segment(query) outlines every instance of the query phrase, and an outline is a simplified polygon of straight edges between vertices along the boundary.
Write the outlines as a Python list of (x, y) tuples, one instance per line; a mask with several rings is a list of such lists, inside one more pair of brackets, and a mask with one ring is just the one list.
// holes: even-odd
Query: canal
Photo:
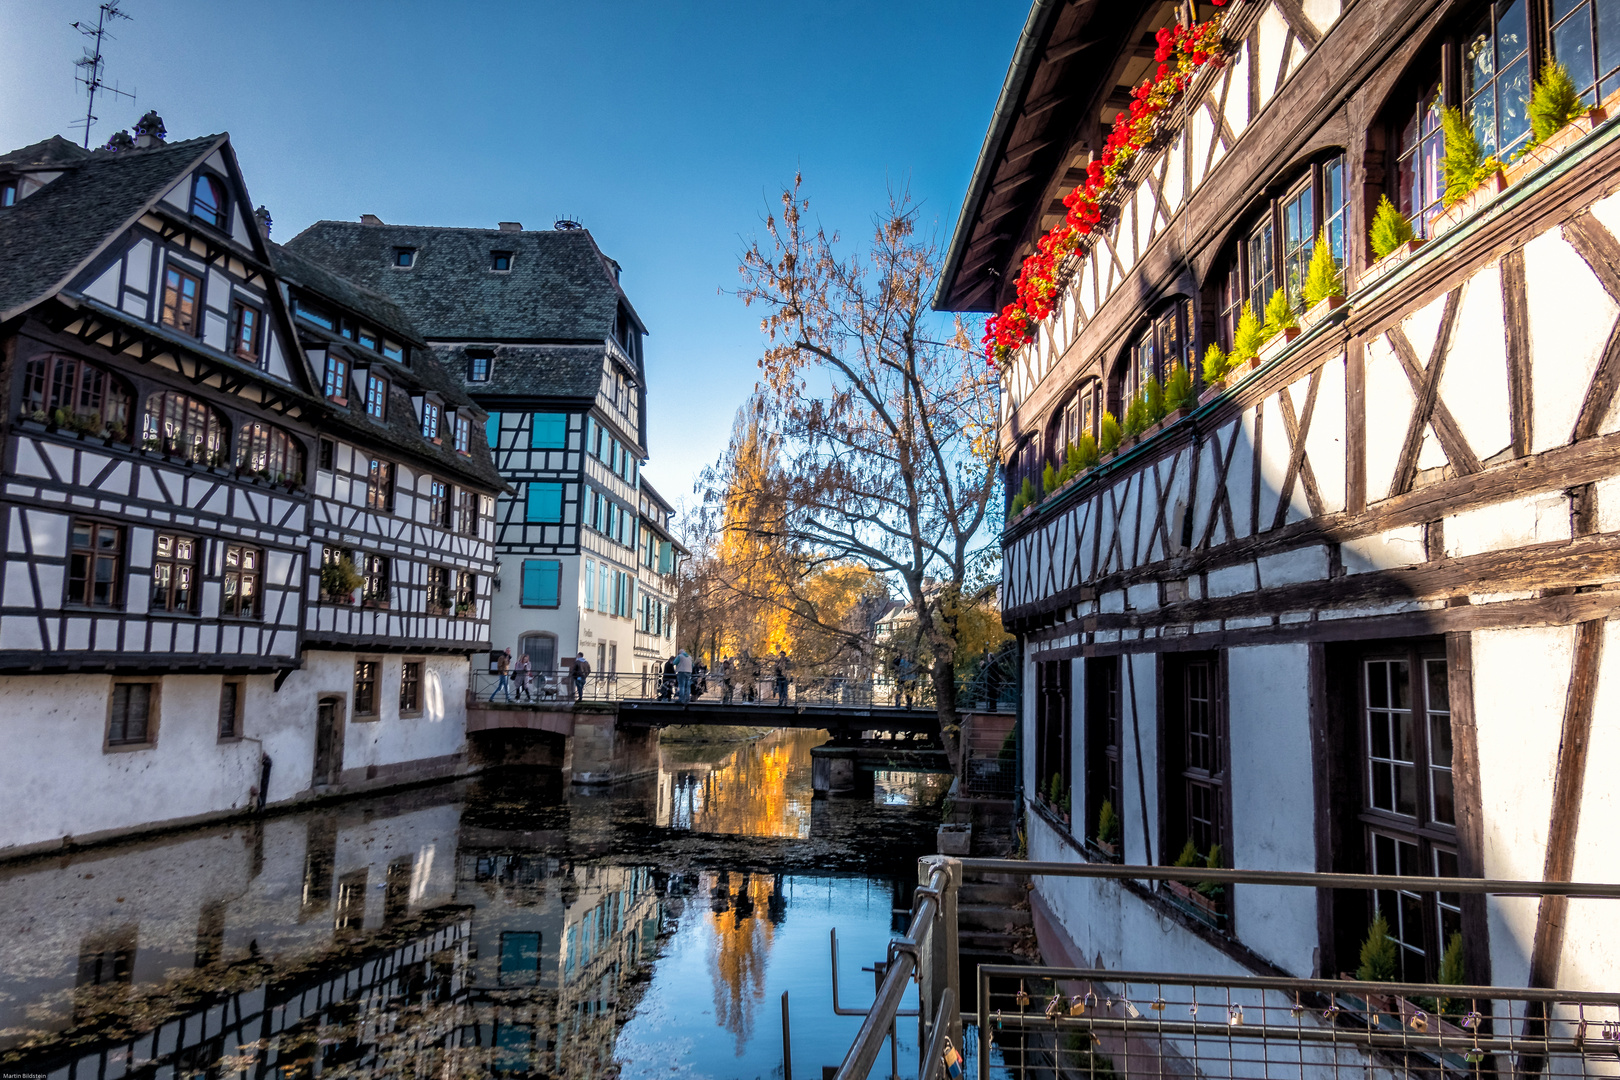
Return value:
[[(932, 850), (946, 776), (879, 773), (873, 800), (812, 800), (809, 753), (823, 733), (777, 732), (744, 744), (665, 742), (657, 776), (602, 791), (567, 787), (554, 772), (507, 772), (0, 868), (0, 1073), (66, 1080), (338, 1076), (781, 1077), (781, 992), (790, 990), (794, 1075), (812, 1078), (840, 1060), (860, 1021), (833, 1015), (828, 932), (839, 932), (842, 1005), (868, 1004), (874, 982), (859, 968), (881, 958), (915, 882), (915, 858)], [(915, 1072), (914, 1025), (901, 1031), (901, 1075)]]

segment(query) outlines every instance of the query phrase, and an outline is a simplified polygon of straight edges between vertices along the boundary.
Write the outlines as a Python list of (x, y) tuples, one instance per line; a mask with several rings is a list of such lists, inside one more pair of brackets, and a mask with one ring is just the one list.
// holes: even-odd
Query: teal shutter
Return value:
[(534, 413), (531, 420), (531, 449), (559, 449), (566, 447), (567, 421), (567, 414), (549, 413)]
[(486, 420), (486, 440), (489, 446), (493, 450), (498, 448), (499, 442), (500, 413), (491, 411)]
[(562, 485), (557, 483), (546, 483), (530, 482), (527, 489), (526, 519), (530, 522), (557, 523), (562, 521)]
[(560, 584), (561, 562), (554, 560), (525, 560), (523, 564), (521, 605), (532, 607), (558, 607), (560, 602)]

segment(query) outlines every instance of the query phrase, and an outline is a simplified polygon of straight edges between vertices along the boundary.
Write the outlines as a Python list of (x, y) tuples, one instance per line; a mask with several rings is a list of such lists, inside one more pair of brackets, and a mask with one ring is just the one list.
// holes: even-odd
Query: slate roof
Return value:
[[(286, 246), (374, 290), (392, 296), (423, 333), (434, 340), (578, 342), (602, 340), (613, 335), (620, 300), (635, 314), (595, 241), (586, 230), (504, 232), (497, 230), (319, 221), (290, 240)], [(415, 264), (406, 270), (393, 266), (395, 247), (415, 248)], [(512, 268), (506, 272), (491, 271), (491, 252), (513, 252)]]
[(542, 397), (594, 400), (601, 388), (606, 350), (603, 345), (505, 345), (495, 347), (489, 380), (476, 383), (466, 382), (464, 377), (468, 367), (466, 347), (441, 345), (434, 348), (449, 378), (459, 372), (465, 391), (484, 399), (511, 397), (533, 398)]
[(279, 277), (309, 292), (320, 294), (387, 331), (417, 346), (425, 346), (425, 341), (412, 322), (392, 299), (355, 283), (279, 244), (270, 243), (269, 248), (274, 269)]
[[(74, 162), (62, 161), (68, 172), (12, 207), (0, 209), (0, 320), (8, 319), (61, 288), (110, 237), (137, 219), (146, 206), (225, 139), (225, 135), (213, 135), (139, 150), (88, 153)], [(15, 158), (45, 147), (39, 154), (62, 154), (66, 152), (49, 140), (6, 156)]]
[(57, 135), (37, 143), (0, 155), (0, 168), (17, 169), (50, 168), (76, 163), (93, 155), (90, 151)]

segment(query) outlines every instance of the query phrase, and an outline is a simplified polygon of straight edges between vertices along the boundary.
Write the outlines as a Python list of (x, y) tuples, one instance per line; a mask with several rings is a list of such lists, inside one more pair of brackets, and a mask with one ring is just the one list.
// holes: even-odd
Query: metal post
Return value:
[(792, 1080), (791, 1051), (789, 1007), (789, 993), (785, 989), (781, 996), (783, 1053), (784, 1080)]
[(951, 990), (955, 1000), (961, 1001), (959, 973), (958, 896), (962, 878), (962, 863), (956, 858), (936, 855), (921, 858), (918, 865), (919, 884), (926, 887), (937, 871), (939, 886), (938, 911), (927, 946), (920, 954), (921, 995), (933, 1014), (935, 1025), (943, 1021), (954, 1044), (962, 1046), (960, 1010), (948, 1015), (934, 1008), (934, 1004), (940, 1001), (944, 990)]

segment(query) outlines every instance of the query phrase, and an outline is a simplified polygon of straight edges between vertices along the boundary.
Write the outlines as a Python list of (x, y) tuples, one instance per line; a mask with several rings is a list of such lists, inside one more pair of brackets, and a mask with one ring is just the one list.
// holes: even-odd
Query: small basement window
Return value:
[(512, 252), (497, 251), (492, 253), (492, 260), (491, 269), (495, 271), (503, 272), (511, 270)]
[(393, 265), (399, 268), (411, 268), (414, 264), (416, 253), (416, 249), (408, 247), (395, 247)]

